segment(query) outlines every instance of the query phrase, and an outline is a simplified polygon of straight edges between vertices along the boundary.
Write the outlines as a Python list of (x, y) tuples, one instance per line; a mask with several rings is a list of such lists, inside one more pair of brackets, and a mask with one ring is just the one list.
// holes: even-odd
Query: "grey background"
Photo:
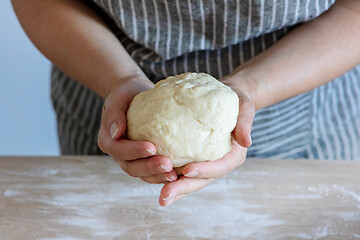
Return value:
[(59, 151), (57, 138), (55, 116), (51, 105), (50, 96), (50, 83), (49, 79), (50, 69), (50, 63), (33, 45), (22, 29), (15, 15), (10, 1), (0, 1), (0, 110), (0, 155), (58, 155)]

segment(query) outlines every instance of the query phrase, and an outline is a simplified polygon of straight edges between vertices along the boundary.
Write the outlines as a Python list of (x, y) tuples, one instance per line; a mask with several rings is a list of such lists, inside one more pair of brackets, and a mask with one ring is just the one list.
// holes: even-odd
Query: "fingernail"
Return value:
[(167, 182), (171, 182), (171, 180), (167, 177), (162, 177), (163, 180)]
[(165, 172), (163, 171), (168, 172), (169, 172), (173, 169), (170, 169), (165, 166), (161, 164), (162, 165), (158, 165), (156, 168), (156, 170), (160, 172)]
[(174, 198), (171, 198), (166, 202), (165, 206), (167, 206), (173, 203), (175, 199)]
[(163, 201), (166, 201), (170, 199), (175, 197), (176, 196), (176, 192), (172, 192), (174, 193), (170, 193), (167, 197), (163, 198)]
[(163, 176), (164, 181), (168, 181), (169, 182), (175, 181), (177, 178), (176, 174), (175, 176), (173, 175), (169, 175), (171, 176)]
[(152, 155), (155, 155), (156, 153), (157, 152), (152, 149), (148, 148), (145, 150)]
[(167, 202), (165, 204), (165, 206), (167, 206), (171, 204), (175, 201), (176, 192), (172, 192), (174, 193), (170, 193), (167, 197), (163, 198), (163, 201)]
[(194, 170), (184, 175), (186, 177), (194, 177), (198, 176), (198, 171)]
[(110, 129), (111, 137), (114, 139), (117, 134), (119, 130), (117, 126), (117, 123), (115, 122), (113, 122)]

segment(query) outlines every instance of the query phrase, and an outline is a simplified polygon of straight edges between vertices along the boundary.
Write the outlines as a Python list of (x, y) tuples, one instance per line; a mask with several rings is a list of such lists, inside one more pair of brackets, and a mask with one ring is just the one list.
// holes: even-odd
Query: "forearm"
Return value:
[(338, 0), (334, 6), (327, 12), (315, 20), (304, 24), (291, 32), (270, 48), (234, 71), (225, 81), (230, 79), (234, 80), (239, 88), (248, 92), (253, 100), (257, 110), (310, 90), (326, 83), (348, 71), (360, 63), (360, 47), (359, 43), (360, 35), (360, 1), (346, 0)]
[[(96, 92), (103, 97), (107, 96), (110, 90), (117, 82), (142, 76), (146, 79), (144, 74), (128, 54), (119, 41), (111, 31), (99, 17), (86, 5), (85, 1), (61, 0), (34, 0), (30, 1), (12, 0), (13, 6), (21, 24), (31, 40), (44, 55), (65, 72), (72, 77)], [(151, 85), (150, 80), (146, 84)]]

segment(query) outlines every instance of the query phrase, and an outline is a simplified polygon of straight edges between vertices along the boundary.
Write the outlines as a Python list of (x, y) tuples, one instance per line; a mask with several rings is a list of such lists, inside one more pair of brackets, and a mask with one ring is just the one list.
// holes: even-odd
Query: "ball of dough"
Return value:
[(179, 167), (191, 162), (212, 161), (221, 158), (232, 149), (232, 140), (231, 133), (236, 124), (239, 107), (239, 100), (237, 94), (230, 88), (209, 75), (204, 73), (185, 73), (180, 75), (168, 77), (167, 79), (158, 82), (153, 89), (142, 92), (135, 97), (131, 103), (127, 113), (127, 134), (129, 139), (136, 140), (144, 140), (152, 142), (156, 147), (158, 155), (162, 155), (168, 157), (172, 162), (174, 167)]

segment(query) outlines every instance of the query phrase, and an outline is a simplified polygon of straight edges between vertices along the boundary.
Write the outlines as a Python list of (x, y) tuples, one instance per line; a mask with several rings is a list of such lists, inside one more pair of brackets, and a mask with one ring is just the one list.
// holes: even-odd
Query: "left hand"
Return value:
[(183, 176), (172, 182), (166, 183), (162, 189), (159, 199), (160, 206), (166, 206), (183, 197), (190, 193), (200, 190), (208, 185), (216, 179), (224, 176), (242, 164), (246, 158), (247, 149), (251, 144), (251, 137), (250, 135), (253, 121), (255, 114), (255, 108), (249, 94), (235, 85), (236, 80), (227, 79), (223, 78), (222, 82), (230, 87), (238, 94), (239, 100), (239, 113), (236, 126), (232, 133), (234, 138), (233, 145), (231, 151), (218, 160), (206, 162), (190, 163), (185, 166), (182, 171)]

